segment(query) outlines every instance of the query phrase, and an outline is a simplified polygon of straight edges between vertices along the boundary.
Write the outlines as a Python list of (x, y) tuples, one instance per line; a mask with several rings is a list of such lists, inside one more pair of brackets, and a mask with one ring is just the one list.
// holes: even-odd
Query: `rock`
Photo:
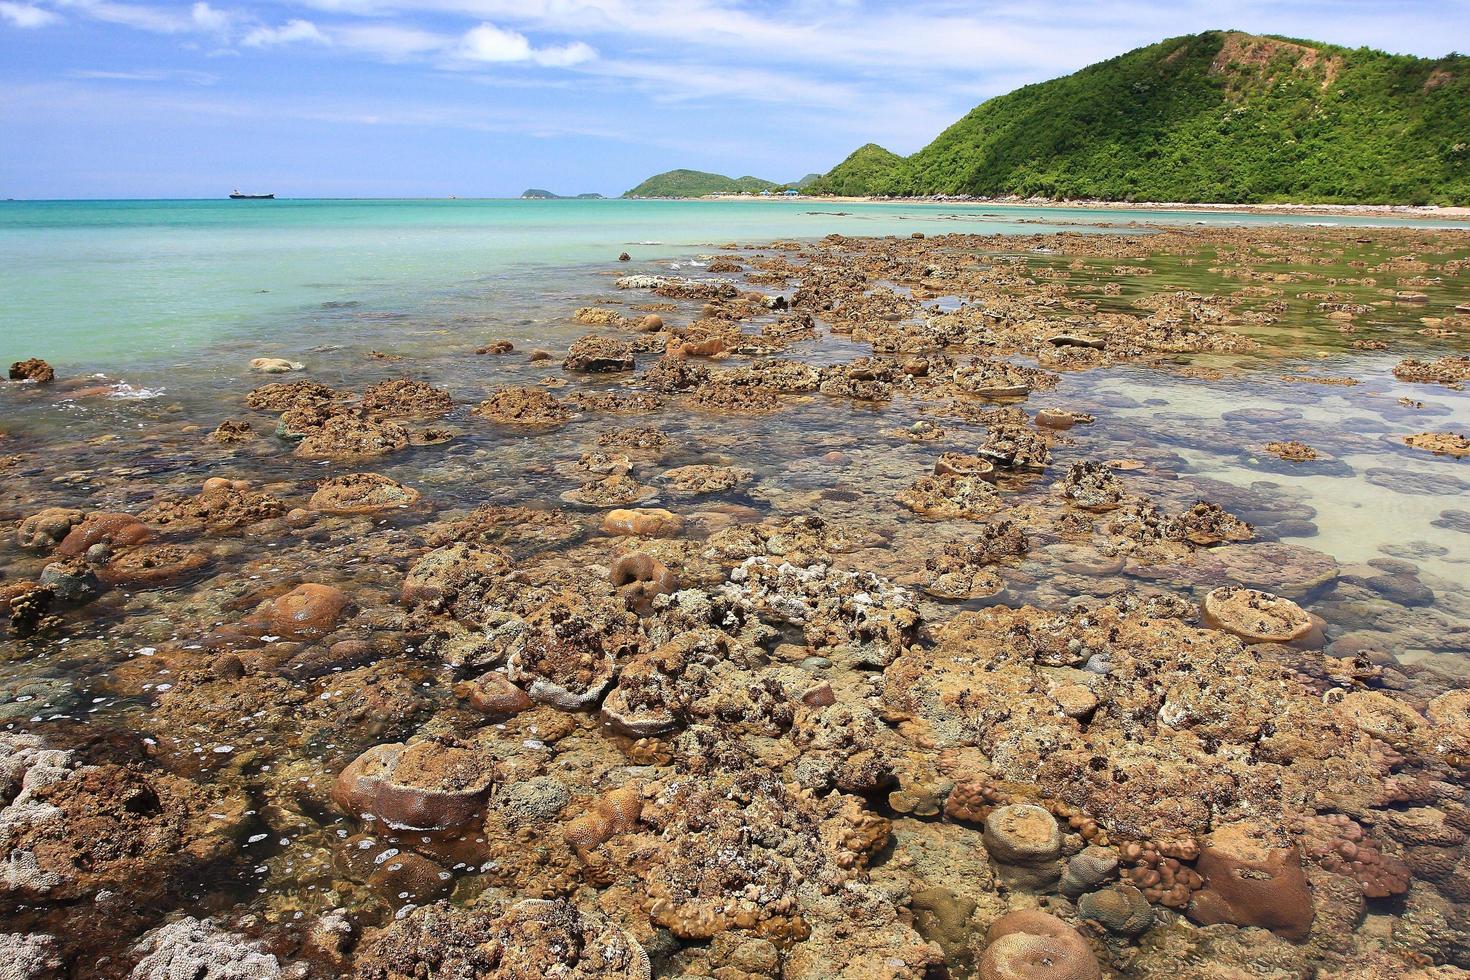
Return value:
[[(174, 582), (207, 566), (211, 560), (211, 554), (203, 549), (172, 544), (144, 545), (122, 548), (110, 554), (103, 563), (99, 563), (96, 574), (103, 583), (112, 586), (135, 587), (155, 587)], [(89, 557), (96, 549), (107, 547), (99, 543), (88, 550)]]
[(970, 932), (970, 920), (978, 905), (970, 897), (958, 895), (948, 888), (931, 886), (916, 890), (912, 895), (911, 902), (915, 928), (924, 938), (938, 943), (948, 957), (953, 959), (964, 955)]
[(492, 904), (458, 906), (443, 902), (413, 910), (367, 938), (357, 957), (359, 980), (403, 980), (422, 977), (444, 980), (556, 978), (560, 980), (650, 980), (653, 971), (647, 954), (630, 934), (597, 913), (581, 909), (564, 900), (524, 899), (505, 911)]
[(634, 370), (635, 364), (632, 347), (627, 342), (588, 334), (573, 342), (563, 363), (564, 370), (582, 373), (606, 373)]
[(578, 711), (594, 707), (615, 680), (619, 662), (638, 650), (638, 617), (607, 601), (593, 601), (568, 591), (554, 596), (524, 618), (510, 642), (506, 662), (508, 679), (526, 690), (531, 699), (565, 711)]
[(1362, 472), (1369, 483), (1404, 494), (1413, 495), (1429, 495), (1462, 496), (1470, 491), (1470, 483), (1450, 474), (1408, 470), (1386, 467), (1369, 467)]
[(662, 318), (656, 314), (647, 314), (636, 321), (636, 328), (639, 332), (648, 333), (658, 332), (664, 328), (664, 322)]
[(49, 551), (58, 546), (74, 526), (82, 522), (85, 516), (82, 511), (68, 508), (50, 507), (24, 518), (17, 527), (15, 538), (18, 546), (27, 551)]
[(646, 537), (676, 537), (682, 532), (683, 523), (681, 518), (667, 510), (655, 508), (615, 509), (606, 514), (602, 523), (602, 530), (610, 534)]
[(249, 366), (252, 371), (271, 374), (288, 373), (294, 371), (304, 370), (304, 364), (287, 360), (282, 358), (266, 357), (251, 359)]
[(501, 355), (508, 354), (514, 351), (514, 345), (511, 341), (504, 339), (495, 340), (476, 349), (475, 353), (478, 355)]
[(54, 369), (45, 361), (38, 358), (31, 358), (26, 360), (12, 363), (9, 369), (9, 379), (13, 381), (26, 381), (36, 383), (50, 383), (54, 381), (55, 375)]
[(1300, 849), (1281, 835), (1257, 822), (1238, 822), (1216, 829), (1205, 839), (1195, 868), (1204, 879), (1204, 888), (1195, 894), (1189, 906), (1189, 916), (1201, 924), (1229, 923), (1269, 929), (1287, 939), (1299, 941), (1308, 937), (1314, 917), (1314, 901), (1302, 866)]
[(239, 935), (223, 931), (212, 921), (186, 917), (149, 932), (133, 949), (133, 954), (142, 957), (129, 976), (131, 980), (271, 980), (278, 978), (305, 976), (304, 970), (284, 971), (275, 956), (262, 950), (259, 944)]
[(659, 479), (678, 492), (692, 494), (710, 494), (726, 492), (752, 479), (754, 475), (752, 470), (739, 467), (696, 464), (669, 469), (661, 474)]
[(1262, 449), (1266, 452), (1280, 459), (1290, 462), (1308, 462), (1317, 460), (1320, 456), (1314, 448), (1299, 441), (1276, 441), (1265, 443)]
[(277, 598), (266, 602), (246, 620), (247, 624), (260, 627), (269, 632), (295, 637), (315, 637), (331, 632), (340, 622), (351, 603), (348, 595), (335, 587), (314, 583), (305, 583)]
[(1404, 443), (1411, 448), (1435, 454), (1459, 457), (1470, 455), (1470, 439), (1461, 434), (1446, 432), (1426, 432), (1403, 437)]
[(63, 963), (55, 937), (46, 934), (34, 933), (0, 933), (0, 978), (7, 980), (60, 980)]
[(1368, 577), (1362, 583), (1372, 590), (1398, 604), (1411, 607), (1430, 605), (1435, 602), (1435, 593), (1412, 575), (1393, 574)]
[(610, 578), (613, 586), (623, 597), (629, 609), (646, 612), (656, 596), (675, 592), (678, 587), (678, 579), (668, 567), (648, 554), (638, 552), (621, 556), (611, 565)]
[(1116, 877), (1118, 873), (1119, 861), (1116, 851), (1111, 848), (1097, 845), (1089, 845), (1067, 861), (1060, 883), (1060, 889), (1063, 894), (1074, 897), (1095, 889)]
[(1277, 542), (1233, 544), (1208, 551), (1208, 562), (1219, 566), (1218, 580), (1229, 581), (1254, 589), (1268, 590), (1273, 594), (1296, 600), (1311, 595), (1338, 577), (1339, 567), (1335, 560), (1322, 552), (1301, 546)]
[(615, 285), (617, 289), (654, 289), (661, 286), (670, 281), (666, 277), (642, 274), (636, 274), (622, 277), (616, 280)]
[(56, 601), (67, 604), (80, 604), (95, 598), (100, 590), (99, 580), (90, 567), (79, 557), (50, 563), (43, 568), (39, 581), (42, 586), (52, 589)]
[(495, 781), (493, 763), (472, 751), (427, 740), (410, 744), (388, 743), (375, 746), (363, 753), (339, 774), (331, 792), (333, 800), (347, 815), (376, 817), (394, 828), (439, 829), (463, 825), (477, 814)]
[(491, 805), (503, 816), (507, 824), (513, 827), (544, 825), (556, 819), (571, 799), (571, 793), (564, 784), (552, 777), (539, 776), (519, 781), (502, 787), (495, 795)]
[(128, 514), (104, 512), (94, 512), (73, 527), (59, 545), (57, 553), (65, 557), (83, 556), (94, 544), (105, 543), (115, 549), (148, 541), (152, 535), (148, 527), (136, 518)]
[(401, 485), (386, 477), (373, 473), (357, 473), (333, 478), (323, 482), (312, 495), (308, 504), (313, 511), (337, 514), (369, 513), (387, 509), (408, 507), (420, 499), (418, 491)]
[(1035, 424), (1041, 427), (1062, 431), (1070, 429), (1079, 424), (1091, 424), (1094, 420), (1094, 416), (1085, 413), (1053, 408), (1047, 408), (1037, 411), (1035, 418)]
[(539, 387), (506, 387), (498, 390), (474, 409), (473, 413), (500, 424), (534, 426), (549, 426), (563, 424), (576, 416), (574, 410)]
[(1106, 342), (1101, 338), (1078, 334), (1064, 334), (1053, 335), (1047, 338), (1047, 342), (1057, 347), (1080, 347), (1101, 350), (1105, 348)]
[(450, 611), (456, 615), (467, 616), (475, 611), (481, 598), (505, 580), (513, 570), (507, 554), (498, 549), (461, 541), (438, 548), (422, 556), (409, 569), (400, 590), (401, 601), (408, 607), (427, 606), (436, 611)]
[(643, 808), (641, 785), (631, 783), (620, 787), (598, 798), (587, 812), (568, 822), (564, 830), (564, 836), (570, 846), (580, 853), (585, 853), (619, 835), (637, 827)]
[(978, 971), (980, 980), (1102, 980), (1102, 971), (1096, 956), (1080, 933), (1055, 916), (1039, 910), (1022, 910), (1004, 915), (992, 925), (987, 934), (988, 944), (981, 958)]
[(531, 708), (534, 702), (502, 673), (491, 671), (455, 686), (455, 694), (467, 700), (477, 710), (494, 715), (514, 715)]
[(626, 262), (631, 260), (631, 256), (626, 252), (621, 252), (618, 257), (618, 261), (622, 262)]
[(587, 481), (577, 488), (562, 494), (561, 498), (564, 502), (597, 508), (622, 506), (648, 499), (656, 495), (654, 488), (643, 485), (627, 475), (613, 475)]
[(222, 444), (237, 444), (252, 441), (257, 435), (248, 420), (227, 419), (212, 431), (208, 439), (212, 442)]
[(1207, 594), (1202, 604), (1203, 622), (1210, 627), (1232, 633), (1251, 643), (1262, 642), (1289, 643), (1304, 637), (1315, 628), (1311, 617), (1291, 600), (1252, 589), (1229, 586), (1216, 589)]
[(988, 853), (998, 862), (1010, 864), (1037, 864), (1051, 861), (1060, 856), (1062, 845), (1062, 834), (1055, 817), (1045, 808), (1032, 804), (1012, 804), (997, 808), (985, 820), (984, 840)]
[(453, 886), (453, 875), (432, 861), (411, 852), (401, 852), (377, 864), (367, 879), (367, 885), (392, 903), (406, 905), (421, 905), (445, 897)]
[(295, 455), (307, 458), (346, 459), (387, 455), (405, 449), (410, 444), (410, 435), (404, 427), (390, 420), (381, 421), (347, 414), (337, 414), (330, 417), (317, 429), (304, 435), (295, 450)]
[(1140, 935), (1152, 927), (1155, 917), (1151, 904), (1138, 889), (1130, 885), (1120, 884), (1082, 895), (1078, 902), (1078, 911), (1081, 916), (1099, 923), (1110, 932), (1131, 937)]
[(982, 476), (963, 476), (947, 473), (940, 476), (923, 476), (896, 496), (898, 502), (915, 513), (930, 519), (982, 519), (1002, 509), (1005, 505), (1000, 493)]
[(407, 378), (399, 378), (376, 383), (367, 388), (360, 403), (362, 411), (372, 419), (429, 418), (441, 416), (453, 409), (453, 399), (449, 392), (435, 387), (425, 382)]

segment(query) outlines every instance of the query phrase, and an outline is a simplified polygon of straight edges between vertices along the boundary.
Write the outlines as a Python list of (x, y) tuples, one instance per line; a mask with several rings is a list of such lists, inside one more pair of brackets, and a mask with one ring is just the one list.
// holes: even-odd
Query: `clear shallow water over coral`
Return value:
[[(807, 220), (778, 206), (750, 204), (730, 220), (793, 226), (631, 232), (578, 254), (462, 266), (468, 235), (404, 276), (388, 249), (333, 260), (379, 272), (163, 350), (65, 360), (53, 384), (0, 387), (0, 581), (15, 624), (0, 640), (5, 772), (38, 770), (33, 791), (5, 785), (3, 932), (48, 934), (71, 976), (125, 976), (153, 960), (270, 957), (314, 976), (399, 977), (423, 966), (538, 976), (550, 968), (537, 935), (578, 950), (575, 976), (641, 977), (637, 944), (658, 976), (973, 977), (1001, 914), (1040, 903), (1063, 917), (1110, 976), (1205, 978), (1214, 964), (1256, 975), (1399, 976), (1419, 961), (1470, 964), (1465, 895), (1470, 624), (1470, 461), (1406, 446), (1406, 435), (1470, 430), (1470, 399), (1457, 387), (1399, 380), (1394, 365), (1465, 352), (1468, 242), (1442, 233), (1188, 227), (1131, 238), (1044, 236), (1053, 226), (1009, 225), (1021, 238), (943, 238), (943, 209), (878, 211), (892, 239), (765, 247)], [(1314, 618), (1293, 644), (1241, 647), (1228, 631), (1200, 628), (1200, 600), (1232, 582), (1288, 597)], [(1275, 888), (1229, 906), (1211, 835), (1245, 823), (1272, 855), (1305, 854)], [(1061, 825), (1061, 857), (988, 819), (999, 805), (1038, 805)], [(403, 741), (419, 748), (392, 794), (338, 776)], [(671, 510), (682, 525), (635, 537), (603, 522), (616, 501)], [(318, 496), (320, 481), (368, 471), (389, 479), (386, 504)], [(930, 481), (942, 454), (981, 450), (991, 481)], [(636, 371), (588, 374), (562, 367), (566, 352), (636, 361)], [(299, 404), (250, 390), (303, 378), (334, 389)], [(663, 564), (689, 593), (677, 606), (633, 601), (670, 584), (631, 554)], [(324, 436), (337, 412), (374, 454), (352, 457)], [(75, 520), (97, 512), (141, 517), (113, 524), (68, 545)], [(246, 366), (262, 354), (305, 362), (305, 372), (264, 377)], [(658, 290), (615, 287), (626, 274), (682, 276)], [(1316, 459), (1288, 463), (1265, 448), (1286, 441), (1311, 446)], [(506, 425), (511, 408), (540, 405), (548, 425)], [(587, 704), (577, 699), (612, 663), (618, 681)], [(496, 401), (513, 386), (556, 400)], [(52, 355), (42, 337), (13, 356)], [(687, 362), (658, 358), (689, 342)]]
[[(349, 310), (364, 305), (416, 318), (509, 313), (588, 286), (586, 266), (626, 249), (641, 255), (679, 255), (694, 246), (828, 234), (891, 234), (919, 228), (984, 232), (1023, 231), (1027, 222), (1081, 226), (1140, 221), (1273, 223), (1288, 220), (1274, 216), (1046, 209), (998, 206), (825, 205), (758, 202), (349, 200), (218, 201), (0, 202), (0, 298), (7, 312), (0, 356), (7, 363), (43, 346), (53, 361), (75, 371), (111, 369), (122, 363), (165, 366), (220, 339), (247, 338), (257, 342), (328, 343), (356, 325)], [(1323, 217), (1312, 221), (1374, 224), (1433, 224), (1392, 219)]]

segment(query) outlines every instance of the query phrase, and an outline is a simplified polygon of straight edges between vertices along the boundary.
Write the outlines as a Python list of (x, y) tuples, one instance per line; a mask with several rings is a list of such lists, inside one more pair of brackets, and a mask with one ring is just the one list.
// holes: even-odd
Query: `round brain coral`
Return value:
[(979, 980), (1101, 980), (1102, 972), (1097, 958), (1079, 932), (1057, 917), (1035, 909), (1010, 912), (994, 923), (987, 934), (988, 944), (980, 960)]

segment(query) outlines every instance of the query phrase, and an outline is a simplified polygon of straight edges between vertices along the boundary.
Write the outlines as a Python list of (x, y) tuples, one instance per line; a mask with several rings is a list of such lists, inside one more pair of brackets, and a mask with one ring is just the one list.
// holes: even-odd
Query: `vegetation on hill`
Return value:
[(563, 200), (574, 199), (578, 200), (603, 199), (603, 195), (599, 193), (583, 193), (570, 197), (556, 194), (547, 190), (536, 188), (532, 188), (522, 192), (521, 199), (554, 200)]
[(807, 188), (809, 193), (859, 196), (874, 193), (870, 188), (885, 186), (891, 181), (896, 171), (904, 162), (904, 158), (874, 143), (868, 143), (857, 149), (838, 165)]
[(1054, 80), (1027, 86), (978, 106), (911, 158), (888, 161), (879, 147), (864, 146), (818, 182), (813, 191), (848, 194), (967, 194), (1194, 202), (1470, 203), (1470, 57), (1454, 55), (1435, 60), (1272, 37), (1217, 31), (1166, 40)]
[(712, 194), (736, 194), (747, 191), (755, 193), (777, 188), (779, 184), (751, 176), (732, 178), (723, 175), (685, 169), (675, 169), (649, 178), (622, 195), (626, 198), (635, 197), (699, 197)]

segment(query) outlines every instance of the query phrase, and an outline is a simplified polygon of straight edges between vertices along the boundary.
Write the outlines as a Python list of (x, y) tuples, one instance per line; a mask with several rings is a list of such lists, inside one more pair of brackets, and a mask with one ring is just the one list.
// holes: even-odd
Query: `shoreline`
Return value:
[(864, 196), (757, 196), (718, 194), (695, 198), (659, 198), (663, 200), (692, 201), (752, 201), (770, 203), (900, 204), (914, 206), (980, 206), (1004, 208), (1034, 208), (1068, 210), (1171, 211), (1206, 213), (1290, 214), (1337, 216), (1400, 217), (1470, 221), (1470, 206), (1369, 205), (1272, 203), (1266, 204), (1191, 203), (1171, 202), (1118, 202), (1099, 200), (1062, 201), (1049, 199), (938, 197), (901, 198)]

